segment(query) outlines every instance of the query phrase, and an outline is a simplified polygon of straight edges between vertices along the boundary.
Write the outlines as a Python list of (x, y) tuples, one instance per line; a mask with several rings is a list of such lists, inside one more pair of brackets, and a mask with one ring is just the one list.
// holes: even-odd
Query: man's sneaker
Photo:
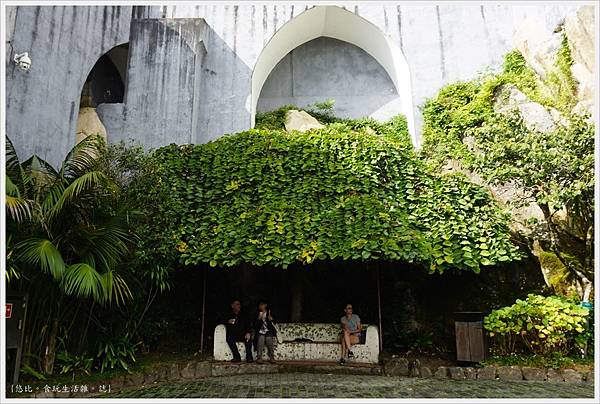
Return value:
[(339, 362), (340, 365), (344, 365), (346, 362), (347, 361), (343, 358), (341, 358)]
[(231, 363), (241, 363), (241, 359), (240, 359), (235, 358), (231, 360)]
[(354, 357), (354, 355), (352, 351), (348, 351), (348, 359), (353, 359)]

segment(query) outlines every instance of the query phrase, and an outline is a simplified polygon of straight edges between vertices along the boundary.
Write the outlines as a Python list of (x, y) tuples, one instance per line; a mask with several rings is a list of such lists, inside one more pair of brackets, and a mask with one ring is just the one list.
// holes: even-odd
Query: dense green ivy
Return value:
[(165, 260), (186, 265), (234, 266), (243, 263), (286, 267), (295, 261), (309, 264), (317, 260), (349, 259), (362, 260), (385, 259), (424, 263), (432, 272), (452, 268), (479, 271), (481, 266), (516, 259), (520, 256), (509, 240), (506, 216), (493, 202), (488, 192), (460, 175), (439, 176), (430, 173), (414, 152), (403, 117), (397, 117), (384, 124), (369, 120), (334, 122), (321, 129), (304, 133), (257, 129), (225, 136), (203, 145), (168, 146), (155, 151), (156, 169), (139, 193), (141, 205), (147, 207), (148, 221), (140, 231), (150, 261)]

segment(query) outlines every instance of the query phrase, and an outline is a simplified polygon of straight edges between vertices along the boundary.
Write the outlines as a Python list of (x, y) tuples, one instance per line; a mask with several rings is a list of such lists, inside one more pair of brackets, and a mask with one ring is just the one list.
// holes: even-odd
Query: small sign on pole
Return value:
[(13, 304), (11, 303), (6, 303), (6, 309), (5, 313), (6, 319), (7, 319), (11, 318), (12, 314), (12, 308)]

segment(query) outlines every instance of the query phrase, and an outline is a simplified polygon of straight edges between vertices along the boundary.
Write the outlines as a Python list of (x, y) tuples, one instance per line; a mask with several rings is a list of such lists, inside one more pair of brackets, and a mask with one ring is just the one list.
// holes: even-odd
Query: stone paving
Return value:
[(512, 382), (493, 380), (464, 380), (430, 379), (353, 375), (295, 373), (282, 373), (280, 374), (267, 374), (239, 375), (207, 378), (194, 381), (176, 382), (164, 382), (142, 387), (124, 389), (117, 393), (103, 395), (102, 397), (119, 398), (246, 398), (594, 398), (594, 384), (580, 383), (518, 381)]

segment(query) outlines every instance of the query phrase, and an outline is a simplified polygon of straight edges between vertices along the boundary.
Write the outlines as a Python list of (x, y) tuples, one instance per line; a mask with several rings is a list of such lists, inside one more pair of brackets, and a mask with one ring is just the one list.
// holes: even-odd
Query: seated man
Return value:
[(339, 362), (342, 366), (346, 361), (346, 356), (350, 359), (354, 357), (352, 351), (350, 350), (352, 345), (359, 343), (362, 330), (362, 327), (359, 316), (353, 313), (353, 309), (351, 304), (347, 304), (345, 310), (345, 315), (340, 319), (343, 332), (341, 339), (341, 346), (342, 354)]
[(232, 362), (236, 363), (241, 362), (241, 357), (236, 342), (241, 341), (245, 343), (246, 361), (249, 363), (253, 362), (252, 351), (252, 345), (250, 341), (251, 333), (251, 326), (248, 320), (241, 314), (241, 305), (240, 301), (236, 299), (231, 302), (231, 311), (225, 322), (226, 332), (226, 341), (231, 350), (233, 357)]

